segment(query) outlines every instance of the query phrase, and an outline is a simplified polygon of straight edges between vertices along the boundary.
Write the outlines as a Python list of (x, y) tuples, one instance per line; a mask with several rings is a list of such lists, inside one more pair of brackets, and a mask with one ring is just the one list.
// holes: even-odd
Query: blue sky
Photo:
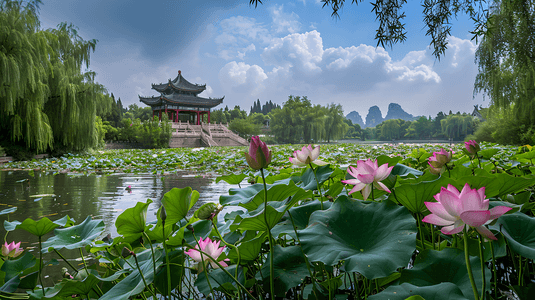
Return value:
[(331, 18), (331, 10), (317, 0), (280, 1), (266, 0), (255, 9), (247, 0), (219, 1), (215, 0), (185, 1), (94, 0), (90, 1), (44, 0), (40, 8), (41, 27), (46, 28), (54, 27), (61, 22), (71, 23), (78, 27), (82, 39), (98, 39), (96, 50), (91, 56), (90, 69), (97, 72), (96, 80), (103, 85), (126, 105), (135, 103), (142, 106), (137, 95), (147, 96), (156, 95), (150, 84), (165, 82), (176, 77), (178, 69), (191, 83), (208, 84), (201, 97), (225, 97), (223, 105), (233, 108), (236, 104), (247, 111), (256, 99), (282, 104), (290, 95), (307, 96), (315, 104), (341, 103), (345, 114), (356, 109), (364, 119), (371, 105), (378, 105), (385, 117), (389, 103), (396, 102), (413, 115), (435, 115), (440, 111), (471, 112), (475, 104), (489, 105), (479, 96), (473, 99), (473, 85), (477, 70), (474, 60), (476, 45), (471, 40), (472, 23), (466, 15), (452, 21), (453, 27), (449, 47), (444, 57), (437, 61), (429, 48), (430, 38), (426, 37), (420, 1), (410, 1), (404, 7), (406, 14), (407, 42), (385, 49), (376, 46), (374, 35), (378, 25), (369, 3), (352, 4), (349, 0), (340, 13), (340, 19)]

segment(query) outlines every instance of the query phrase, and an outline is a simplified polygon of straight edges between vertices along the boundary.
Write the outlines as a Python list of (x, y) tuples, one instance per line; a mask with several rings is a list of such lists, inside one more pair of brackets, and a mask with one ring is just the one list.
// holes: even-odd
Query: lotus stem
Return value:
[[(221, 235), (215, 223), (213, 217), (212, 220), (212, 224), (214, 228), (216, 233), (222, 242), (226, 245), (236, 250), (238, 258), (237, 263), (235, 274), (235, 277), (238, 278), (238, 272), (241, 261), (238, 247), (237, 247), (234, 245), (226, 242)], [(241, 299), (241, 294), (238, 290), (238, 299)]]
[(421, 244), (422, 250), (425, 250), (424, 239), (423, 233), (421, 228), (421, 224), (420, 215), (417, 213), (415, 216), (417, 220), (418, 229), (420, 237)]
[(291, 222), (292, 222), (292, 226), (296, 235), (297, 240), (299, 243), (299, 247), (301, 251), (305, 261), (306, 266), (309, 272), (313, 285), (313, 292), (316, 298), (317, 298), (316, 291), (316, 283), (315, 276), (313, 276), (313, 274), (310, 268), (308, 259), (303, 250), (301, 244), (296, 228), (293, 218), (289, 210), (286, 212), (289, 214)]
[(136, 264), (136, 265), (138, 269), (145, 286), (148, 291), (152, 294), (155, 299), (157, 299), (157, 297), (153, 291), (148, 286), (144, 276), (141, 268), (140, 267), (137, 257), (138, 256), (134, 253), (132, 256), (134, 257)]
[(355, 272), (353, 272), (353, 276), (355, 284), (354, 287), (355, 285), (355, 292), (357, 300), (358, 300), (362, 299), (360, 297), (360, 293), (358, 288), (358, 284), (357, 277)]
[[(240, 283), (238, 279), (234, 277), (218, 262), (214, 258), (213, 262), (217, 264), (220, 269), (233, 280), (235, 281), (237, 285), (241, 288), (254, 300), (256, 300), (256, 298)], [(203, 251), (199, 249), (194, 249), (202, 254), (209, 256), (208, 254)], [(191, 246), (186, 244), (187, 247), (192, 248)]]
[[(199, 251), (201, 255), (201, 262), (204, 274), (205, 274), (206, 280), (209, 287), (212, 295), (215, 296), (213, 290), (213, 289), (209, 280), (207, 269), (205, 265), (204, 257), (204, 253), (205, 252), (201, 251), (201, 247), (197, 238), (193, 232), (192, 233), (192, 234), (197, 244), (198, 246), (199, 244), (199, 249), (194, 249)], [(217, 258), (214, 258), (214, 262), (216, 259)], [(209, 255), (206, 256), (210, 257)]]
[(519, 260), (518, 277), (518, 285), (521, 286), (522, 286), (522, 257), (523, 256), (519, 255)]
[(316, 173), (316, 170), (313, 168), (312, 163), (309, 163), (310, 166), (313, 172), (317, 185), (318, 191), (320, 195), (321, 210), (323, 210), (323, 202), (324, 200), (320, 185), (320, 181), (319, 183)]
[(494, 277), (494, 293), (495, 297), (493, 298), (497, 299), (497, 274), (495, 257), (493, 243), (494, 242), (490, 241), (490, 247), (492, 258), (492, 266)]
[(274, 253), (272, 237), (270, 230), (270, 227), (267, 218), (267, 209), (268, 203), (267, 196), (267, 185), (266, 185), (264, 173), (263, 168), (260, 169), (263, 181), (264, 189), (264, 218), (266, 225), (268, 234), (270, 253), (270, 299), (274, 300)]
[(481, 265), (482, 285), (482, 291), (481, 300), (484, 300), (485, 298), (485, 290), (486, 286), (485, 273), (485, 263), (483, 255), (483, 240), (481, 234), (478, 234), (479, 252)]
[(468, 275), (469, 275), (470, 282), (472, 287), (475, 299), (475, 300), (479, 300), (479, 297), (477, 288), (474, 279), (471, 266), (468, 250), (468, 233), (465, 225), (463, 229), (464, 250), (465, 261)]
[(40, 236), (38, 237), (39, 247), (39, 270), (38, 275), (42, 290), (43, 294), (43, 298), (44, 297), (46, 296), (44, 286), (42, 280), (42, 270), (43, 266), (42, 255), (42, 236)]
[(154, 276), (156, 276), (156, 269), (155, 265), (157, 264), (155, 262), (154, 249), (150, 238), (143, 230), (143, 234), (147, 240), (150, 246), (151, 250), (153, 264), (153, 268)]
[[(167, 286), (167, 298), (170, 299), (171, 299), (171, 286), (170, 267), (170, 262), (166, 245), (165, 228), (165, 220), (163, 220), (162, 223), (162, 228), (163, 246), (166, 258)], [(156, 272), (155, 275), (156, 277)]]

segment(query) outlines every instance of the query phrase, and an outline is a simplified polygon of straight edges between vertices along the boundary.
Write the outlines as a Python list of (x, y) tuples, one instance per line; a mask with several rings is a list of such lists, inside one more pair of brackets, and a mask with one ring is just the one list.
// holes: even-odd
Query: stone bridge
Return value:
[(172, 122), (172, 134), (170, 142), (170, 148), (193, 147), (233, 146), (248, 146), (249, 142), (228, 129), (228, 125), (220, 124), (201, 123), (201, 125), (193, 125), (188, 122), (184, 123), (184, 122)]

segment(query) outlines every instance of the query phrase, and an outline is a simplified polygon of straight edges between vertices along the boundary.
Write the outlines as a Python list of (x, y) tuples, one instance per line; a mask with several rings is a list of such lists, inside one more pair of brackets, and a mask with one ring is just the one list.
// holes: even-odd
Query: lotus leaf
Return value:
[[(208, 279), (210, 282), (211, 287), (215, 290), (231, 292), (236, 290), (236, 284), (234, 280), (221, 269), (213, 269), (208, 272)], [(195, 286), (199, 289), (199, 291), (206, 295), (210, 294), (210, 287), (207, 282), (206, 276), (204, 272), (201, 272), (198, 276), (195, 282)], [(244, 268), (240, 268), (238, 271), (238, 276), (237, 280), (243, 285), (245, 283), (244, 272), (248, 269)], [(224, 269), (234, 276), (236, 269), (236, 265), (232, 265)]]
[(55, 221), (52, 221), (46, 217), (41, 218), (39, 221), (35, 221), (29, 218), (25, 219), (22, 223), (18, 221), (9, 222), (4, 220), (4, 226), (7, 231), (12, 231), (16, 229), (22, 229), (36, 236), (40, 237), (46, 234), (56, 228), (60, 226), (64, 226), (68, 224), (71, 219), (67, 215), (62, 218)]
[(452, 180), (446, 177), (441, 177), (433, 181), (421, 182), (414, 184), (402, 184), (396, 188), (390, 195), (389, 198), (398, 202), (414, 213), (421, 213), (426, 211), (427, 209), (424, 202), (430, 202), (434, 201), (433, 195), (440, 193), (441, 187), (445, 187), (449, 184), (454, 183)]
[[(306, 203), (299, 206), (293, 207), (283, 217), (272, 229), (271, 231), (274, 238), (280, 237), (281, 234), (287, 234), (296, 239), (295, 233), (289, 214), (292, 216), (296, 229), (300, 230), (304, 229), (308, 225), (311, 214), (316, 211), (321, 209), (321, 204), (319, 200), (315, 200)], [(333, 202), (323, 202), (323, 208), (326, 209), (330, 208)]]
[[(238, 205), (250, 211), (256, 210), (258, 206), (264, 203), (264, 197), (263, 184), (255, 184), (245, 188), (236, 190), (231, 188), (229, 191), (230, 196), (220, 196), (220, 203), (223, 205)], [(290, 180), (286, 180), (272, 185), (267, 185), (268, 193), (268, 201), (272, 202), (275, 201), (282, 201), (293, 195), (302, 189), (297, 186)]]
[(0, 211), (0, 215), (8, 214), (16, 211), (17, 209), (17, 207), (10, 207), (12, 208), (8, 208)]
[(174, 224), (183, 219), (187, 215), (189, 211), (198, 200), (199, 199), (199, 195), (198, 191), (193, 190), (189, 187), (180, 189), (178, 188), (172, 188), (169, 192), (165, 193), (162, 202), (162, 204), (165, 208), (167, 216), (166, 220), (166, 224)]
[(146, 203), (139, 202), (133, 207), (127, 209), (117, 217), (115, 225), (117, 229), (117, 233), (124, 236), (124, 240), (128, 242), (133, 241), (141, 236), (145, 229), (146, 225), (146, 215), (147, 209), (152, 200), (148, 199)]
[(453, 300), (467, 300), (467, 298), (463, 295), (461, 291), (455, 284), (448, 282), (444, 282), (435, 285), (419, 287), (408, 283), (404, 283), (400, 285), (391, 286), (379, 293), (368, 297), (369, 300), (400, 300), (411, 299), (440, 300), (444, 299)]
[(58, 250), (65, 248), (68, 249), (76, 249), (88, 245), (104, 231), (105, 227), (103, 220), (92, 220), (89, 215), (81, 224), (61, 229), (55, 229), (55, 235), (42, 244), (44, 249), (51, 248)]
[(23, 256), (19, 257), (18, 259), (10, 260), (6, 260), (3, 264), (0, 269), (1, 271), (5, 272), (5, 280), (6, 282), (15, 277), (21, 275), (25, 272), (28, 273), (29, 269), (33, 268), (36, 264), (37, 260), (30, 252), (25, 252)]
[(352, 200), (345, 196), (340, 196), (328, 210), (314, 212), (310, 218), (308, 227), (299, 231), (299, 234), (304, 252), (308, 255), (310, 261), (320, 261), (328, 265), (333, 266), (343, 259), (345, 272), (359, 272), (369, 279), (385, 277), (396, 271), (396, 269), (407, 265), (414, 250), (416, 238), (416, 228), (415, 221), (406, 208), (400, 207), (389, 201), (368, 204), (357, 200)]
[(7, 281), (4, 285), (0, 287), (0, 292), (9, 293), (14, 293), (17, 289), (21, 281), (19, 277), (20, 276), (14, 276), (14, 277)]
[[(470, 282), (465, 263), (464, 252), (457, 249), (447, 248), (441, 251), (427, 250), (420, 252), (416, 258), (413, 269), (404, 269), (400, 278), (400, 283), (406, 282), (420, 287), (429, 286), (435, 286), (444, 282), (449, 282), (455, 284), (461, 291), (465, 298), (474, 299), (473, 291)], [(478, 257), (471, 257), (470, 260), (475, 282), (481, 296), (481, 265)], [(486, 287), (486, 291), (490, 290), (490, 284), (491, 272), (487, 267), (485, 271)]]
[[(303, 254), (299, 246), (282, 247), (279, 245), (275, 245), (274, 250), (274, 272), (275, 292), (276, 296), (280, 296), (283, 297), (288, 290), (303, 283), (305, 277), (310, 275), (304, 259)], [(261, 271), (262, 275), (261, 277), (257, 275), (257, 279), (265, 278), (266, 282), (269, 282), (270, 266), (270, 259), (269, 256)]]
[[(295, 182), (300, 182), (299, 186), (306, 190), (317, 190), (317, 183), (314, 175), (314, 171), (310, 168), (305, 168), (301, 176), (296, 176), (291, 179)], [(328, 164), (323, 166), (319, 166), (316, 170), (316, 174), (317, 178), (320, 183), (320, 185), (324, 182), (330, 177), (333, 171)]]
[[(145, 286), (139, 270), (136, 268), (125, 278), (115, 285), (98, 299), (103, 300), (116, 300), (129, 299), (129, 297), (134, 296), (142, 292), (145, 288)], [(155, 276), (151, 250), (149, 249), (137, 254), (137, 257), (142, 273), (148, 285), (153, 282)], [(155, 256), (156, 264), (156, 269), (157, 271), (162, 264), (162, 251), (156, 251), (156, 258)], [(131, 266), (136, 266), (134, 258), (130, 257), (128, 260)], [(132, 269), (130, 268), (126, 268), (125, 264), (125, 269)]]
[(246, 174), (241, 173), (239, 174), (232, 174), (220, 176), (215, 179), (215, 183), (219, 183), (222, 180), (228, 183), (229, 184), (240, 184), (246, 176)]
[(535, 218), (526, 215), (522, 213), (516, 213), (508, 215), (504, 215), (499, 218), (496, 224), (502, 230), (500, 230), (504, 235), (508, 243), (512, 250), (526, 258), (535, 259)]

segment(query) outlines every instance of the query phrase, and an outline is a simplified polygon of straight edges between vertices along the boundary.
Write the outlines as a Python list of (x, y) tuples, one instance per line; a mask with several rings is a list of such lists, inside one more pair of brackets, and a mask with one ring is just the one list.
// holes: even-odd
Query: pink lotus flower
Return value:
[(505, 206), (497, 206), (489, 210), (489, 200), (485, 198), (485, 187), (478, 189), (471, 189), (467, 183), (460, 193), (454, 186), (450, 185), (446, 188), (442, 187), (441, 192), (433, 196), (438, 202), (425, 202), (426, 207), (432, 213), (424, 217), (422, 221), (436, 225), (443, 226), (440, 232), (450, 235), (461, 232), (466, 225), (466, 228), (474, 227), (478, 232), (487, 238), (497, 240), (491, 231), (484, 226), (512, 209)]
[(320, 146), (316, 146), (315, 148), (312, 148), (312, 145), (309, 144), (308, 146), (303, 146), (302, 150), (298, 150), (294, 151), (294, 157), (290, 157), (289, 160), (291, 163), (297, 166), (303, 166), (307, 165), (311, 163), (315, 163), (317, 165), (325, 165), (326, 163), (322, 161), (317, 159), (319, 157), (320, 151)]
[(10, 257), (14, 258), (17, 257), (23, 253), (24, 249), (20, 248), (20, 246), (21, 242), (16, 243), (16, 245), (14, 241), (9, 244), (8, 245), (6, 241), (5, 243), (2, 247), (2, 255), (5, 257)]
[(265, 142), (262, 142), (258, 136), (252, 136), (250, 146), (249, 153), (245, 152), (246, 159), (249, 166), (255, 170), (258, 170), (266, 167), (270, 164), (271, 160), (271, 152), (268, 148)]
[[(199, 242), (195, 247), (195, 249), (191, 248), (183, 253), (189, 255), (192, 259), (200, 264), (199, 273), (203, 270), (204, 266), (202, 264), (203, 259), (205, 264), (210, 263), (214, 269), (219, 267), (215, 262), (219, 257), (222, 253), (226, 246), (219, 247), (220, 241), (211, 241), (208, 237), (204, 240), (200, 237)], [(224, 262), (230, 259), (226, 259), (218, 262), (224, 267), (229, 266)], [(198, 251), (200, 246), (201, 251), (205, 252), (209, 256), (203, 254), (201, 258), (201, 253)]]
[(452, 157), (453, 151), (448, 152), (442, 148), (441, 151), (437, 152), (433, 152), (433, 156), (429, 158), (428, 165), (429, 163), (430, 168), (430, 172), (435, 175), (440, 174), (444, 171), (444, 166), (449, 162), (450, 162)]
[(342, 180), (342, 183), (354, 185), (349, 194), (362, 190), (362, 194), (365, 201), (371, 192), (373, 186), (380, 190), (390, 193), (390, 190), (384, 184), (380, 182), (388, 177), (393, 167), (388, 167), (388, 164), (384, 164), (379, 167), (378, 166), (377, 160), (373, 161), (370, 158), (366, 161), (361, 160), (357, 161), (357, 168), (349, 166), (347, 170), (348, 173), (356, 179)]
[(465, 142), (465, 147), (468, 153), (472, 156), (474, 156), (481, 150), (479, 145), (475, 140), (471, 140), (467, 142)]

